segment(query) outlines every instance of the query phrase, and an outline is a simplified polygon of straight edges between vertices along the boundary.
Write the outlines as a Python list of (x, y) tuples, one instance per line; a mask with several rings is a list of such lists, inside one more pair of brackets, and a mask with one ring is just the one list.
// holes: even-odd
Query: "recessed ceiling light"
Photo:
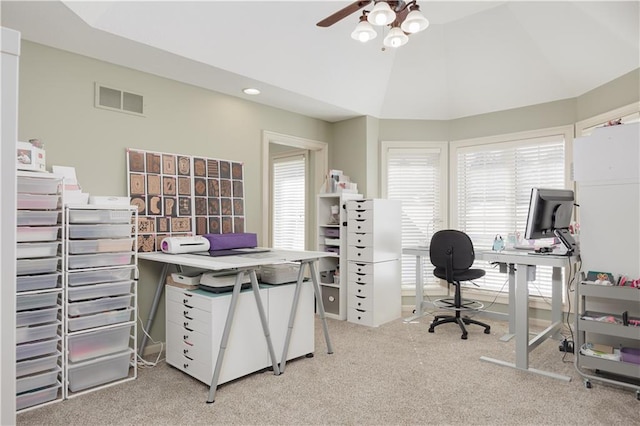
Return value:
[(246, 88), (242, 90), (244, 91), (243, 92), (248, 95), (256, 95), (260, 94), (260, 90), (259, 90), (255, 88)]

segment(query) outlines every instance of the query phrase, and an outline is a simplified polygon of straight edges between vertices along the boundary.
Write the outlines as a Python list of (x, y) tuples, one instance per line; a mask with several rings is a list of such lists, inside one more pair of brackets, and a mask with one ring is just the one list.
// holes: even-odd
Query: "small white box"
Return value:
[(22, 170), (39, 171), (46, 172), (45, 154), (45, 150), (34, 146), (34, 145), (28, 142), (19, 142), (17, 144), (17, 169)]
[(202, 276), (202, 273), (193, 274), (175, 273), (171, 273), (171, 277), (174, 282), (183, 284), (192, 285), (198, 285)]

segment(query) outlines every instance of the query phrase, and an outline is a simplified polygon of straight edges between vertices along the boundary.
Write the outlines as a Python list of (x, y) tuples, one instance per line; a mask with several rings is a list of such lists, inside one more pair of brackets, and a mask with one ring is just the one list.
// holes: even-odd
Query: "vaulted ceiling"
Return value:
[[(355, 13), (327, 28), (316, 27), (317, 22), (352, 2), (339, 1), (1, 1), (2, 26), (20, 30), (24, 39), (239, 97), (329, 121), (367, 115), (379, 118), (445, 120), (575, 97), (640, 67), (640, 1), (417, 1), (431, 25), (425, 31), (410, 36), (408, 45), (382, 50), (382, 35), (365, 45), (350, 38), (360, 13)], [(256, 97), (245, 96), (240, 89), (250, 86), (260, 87), (262, 94)]]

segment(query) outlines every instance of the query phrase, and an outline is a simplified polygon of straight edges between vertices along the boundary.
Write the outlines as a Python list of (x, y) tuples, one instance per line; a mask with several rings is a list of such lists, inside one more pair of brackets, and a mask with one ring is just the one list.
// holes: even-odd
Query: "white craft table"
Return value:
[(424, 281), (423, 277), (424, 259), (429, 257), (429, 246), (416, 246), (414, 247), (406, 247), (402, 249), (402, 254), (413, 255), (416, 257), (416, 267), (415, 304), (414, 315), (404, 319), (404, 322), (410, 322), (422, 317), (426, 314), (424, 311)]
[[(529, 352), (538, 346), (541, 342), (550, 337), (557, 336), (562, 326), (563, 313), (562, 308), (562, 268), (571, 266), (579, 260), (578, 256), (567, 256), (543, 254), (535, 254), (527, 251), (514, 250), (510, 251), (488, 251), (476, 253), (476, 260), (482, 260), (492, 263), (504, 264), (508, 267), (509, 279), (509, 334), (501, 340), (509, 340), (510, 336), (515, 336), (516, 364), (483, 356), (482, 360), (563, 380), (570, 381), (570, 377), (535, 369), (529, 367)], [(529, 300), (528, 281), (537, 266), (552, 266), (552, 323), (544, 330), (529, 340), (529, 321), (528, 304)]]
[[(220, 350), (217, 358), (211, 383), (207, 403), (213, 403), (224, 356), (227, 345), (239, 294), (242, 286), (244, 274), (249, 273), (252, 289), (254, 294), (275, 376), (284, 372), (291, 335), (294, 323), (302, 284), (304, 280), (305, 265), (309, 266), (311, 276), (316, 297), (318, 313), (321, 320), (328, 353), (333, 353), (320, 290), (316, 262), (323, 257), (334, 257), (335, 254), (327, 252), (272, 250), (266, 252), (227, 256), (212, 257), (200, 254), (169, 254), (160, 252), (140, 253), (137, 259), (158, 262), (164, 264), (146, 324), (146, 329), (150, 330), (153, 323), (164, 288), (170, 264), (176, 267), (184, 266), (213, 271), (231, 270), (236, 272), (236, 279), (220, 345)], [(287, 262), (298, 262), (300, 266), (285, 339), (280, 366), (277, 363), (275, 353), (272, 343), (268, 324), (259, 291), (259, 287), (256, 275), (256, 269), (264, 265), (270, 265)], [(147, 341), (146, 333), (141, 340), (140, 353), (144, 351)]]

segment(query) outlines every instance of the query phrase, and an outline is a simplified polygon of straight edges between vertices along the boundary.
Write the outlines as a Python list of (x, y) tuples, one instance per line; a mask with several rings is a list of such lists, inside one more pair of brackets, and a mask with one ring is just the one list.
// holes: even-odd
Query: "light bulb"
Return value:
[(386, 1), (378, 1), (368, 15), (367, 19), (371, 24), (381, 26), (390, 24), (394, 21), (396, 17), (396, 13), (394, 12)]
[(364, 43), (377, 37), (377, 33), (370, 23), (365, 20), (361, 20), (354, 30), (351, 35), (352, 38), (359, 41)]
[(419, 10), (415, 5), (413, 10), (409, 13), (404, 21), (401, 25), (402, 30), (408, 33), (415, 33), (421, 31), (425, 29), (429, 26), (429, 22)]

